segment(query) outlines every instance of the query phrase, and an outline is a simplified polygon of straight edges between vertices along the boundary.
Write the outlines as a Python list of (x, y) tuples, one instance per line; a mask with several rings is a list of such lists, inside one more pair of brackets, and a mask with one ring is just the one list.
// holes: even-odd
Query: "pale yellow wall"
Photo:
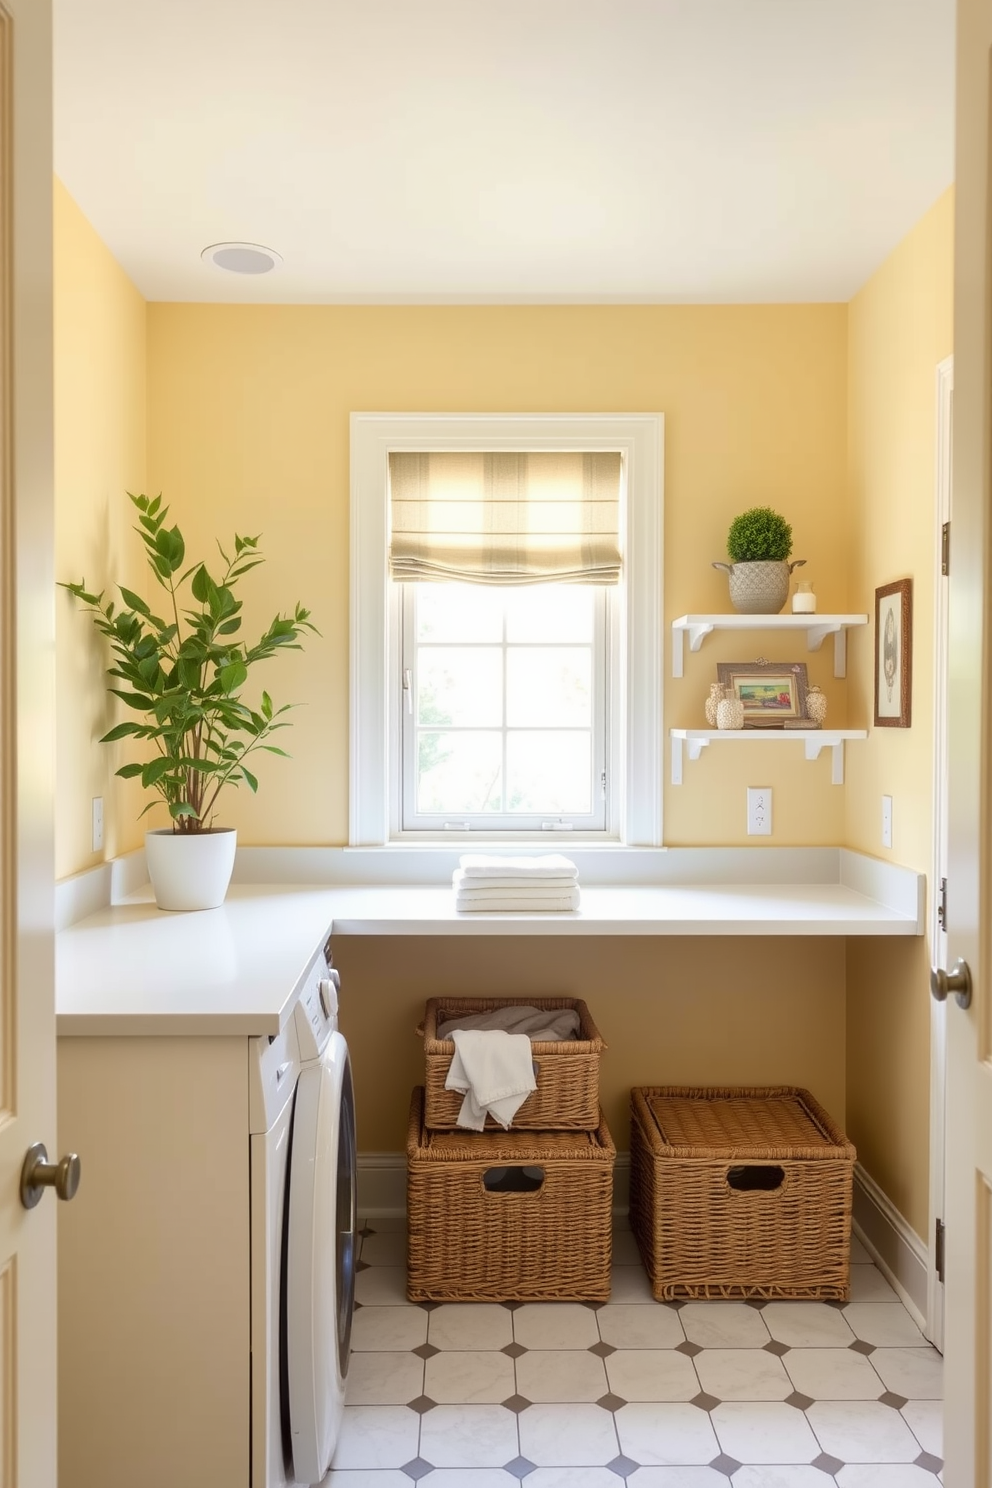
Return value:
[[(728, 609), (726, 579), (709, 565), (724, 555), (731, 517), (747, 505), (770, 503), (795, 525), (795, 555), (806, 557), (824, 609), (846, 606), (849, 553), (842, 513), (846, 476), (846, 312), (843, 306), (713, 307), (261, 307), (155, 304), (149, 306), (149, 482), (170, 500), (197, 554), (234, 529), (263, 534), (269, 563), (248, 578), (248, 614), (259, 624), (300, 598), (313, 610), (324, 637), (271, 665), (264, 682), (276, 698), (304, 704), (284, 739), (295, 763), (268, 758), (259, 765), (260, 795), (231, 798), (221, 814), (250, 843), (343, 843), (347, 840), (348, 512), (348, 416), (353, 411), (663, 411), (666, 421), (664, 660), (669, 668), (669, 619), (689, 610)], [(684, 787), (666, 786), (666, 840), (672, 844), (745, 842), (745, 787), (775, 783), (774, 844), (842, 841), (842, 793), (829, 785), (829, 759), (807, 765), (801, 752), (756, 746), (717, 748), (687, 767)], [(667, 684), (666, 724), (703, 726), (702, 705), (718, 659), (806, 659), (805, 649), (757, 635), (734, 641), (716, 637), (687, 664), (685, 680)], [(810, 675), (828, 691), (834, 722), (845, 718), (845, 684), (833, 681), (830, 649), (809, 658)]]
[[(849, 750), (845, 836), (849, 846), (929, 873), (932, 865), (933, 678), (936, 367), (952, 350), (953, 194), (949, 191), (935, 204), (852, 301), (849, 308), (848, 421), (849, 428), (851, 604), (874, 615), (874, 588), (905, 577), (914, 579), (912, 728), (873, 730), (867, 746)], [(851, 940), (848, 955), (848, 1128), (869, 1171), (921, 1235), (928, 1229), (929, 1000), (925, 941), (893, 947)], [(871, 645), (852, 646), (849, 688), (852, 715), (873, 719), (873, 669)], [(881, 795), (893, 797), (893, 848), (881, 848)]]
[[(95, 593), (123, 578), (120, 559), (133, 551), (127, 524), (125, 489), (142, 490), (145, 476), (146, 304), (57, 179), (54, 185), (55, 490), (56, 576), (63, 581), (84, 579)], [(117, 759), (97, 741), (113, 720), (102, 673), (107, 659), (100, 639), (70, 596), (60, 589), (56, 596), (57, 751), (55, 856), (57, 878), (77, 872), (132, 845), (136, 795), (112, 778)], [(105, 803), (105, 853), (91, 853), (91, 798), (102, 795)]]

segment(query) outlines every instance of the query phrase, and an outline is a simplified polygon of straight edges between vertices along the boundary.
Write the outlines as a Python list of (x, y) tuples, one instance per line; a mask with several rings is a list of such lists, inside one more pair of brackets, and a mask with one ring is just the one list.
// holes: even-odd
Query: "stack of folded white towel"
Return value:
[(504, 857), (469, 854), (460, 857), (460, 866), (453, 876), (457, 910), (479, 912), (514, 912), (521, 911), (562, 912), (576, 910), (579, 906), (578, 870), (575, 864), (564, 856), (556, 854), (533, 857)]

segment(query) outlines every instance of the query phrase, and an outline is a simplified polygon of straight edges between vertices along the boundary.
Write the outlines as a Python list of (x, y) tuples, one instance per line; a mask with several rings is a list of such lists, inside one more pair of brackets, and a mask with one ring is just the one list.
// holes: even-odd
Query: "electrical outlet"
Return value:
[(893, 844), (892, 825), (892, 797), (888, 795), (883, 795), (882, 800), (882, 846), (891, 849)]
[(747, 835), (772, 835), (772, 788), (758, 788), (748, 787), (747, 792)]
[(104, 841), (103, 797), (92, 798), (92, 852), (103, 850)]

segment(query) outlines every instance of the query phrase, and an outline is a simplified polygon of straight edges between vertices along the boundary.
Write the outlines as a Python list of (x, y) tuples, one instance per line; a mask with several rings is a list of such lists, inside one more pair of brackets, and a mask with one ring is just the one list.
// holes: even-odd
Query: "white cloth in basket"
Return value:
[(505, 1128), (509, 1128), (518, 1109), (529, 1094), (536, 1089), (530, 1039), (524, 1034), (511, 1035), (499, 1030), (454, 1030), (450, 1035), (456, 1048), (445, 1082), (446, 1089), (462, 1092), (465, 1096), (457, 1118), (457, 1126), (476, 1131), (483, 1131), (487, 1114)]

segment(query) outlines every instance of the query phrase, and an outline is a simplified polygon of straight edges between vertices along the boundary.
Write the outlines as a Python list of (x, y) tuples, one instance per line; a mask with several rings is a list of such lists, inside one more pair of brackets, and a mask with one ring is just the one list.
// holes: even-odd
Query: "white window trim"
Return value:
[(620, 843), (631, 846), (661, 846), (663, 786), (662, 635), (664, 420), (662, 414), (598, 415), (476, 415), (354, 413), (350, 422), (350, 753), (349, 842), (352, 847), (386, 845), (390, 842), (390, 801), (388, 673), (389, 616), (388, 539), (388, 455), (390, 450), (484, 449), (621, 450), (627, 477), (626, 523), (622, 538), (624, 563), (625, 639), (618, 672), (621, 708), (626, 727), (618, 786)]

